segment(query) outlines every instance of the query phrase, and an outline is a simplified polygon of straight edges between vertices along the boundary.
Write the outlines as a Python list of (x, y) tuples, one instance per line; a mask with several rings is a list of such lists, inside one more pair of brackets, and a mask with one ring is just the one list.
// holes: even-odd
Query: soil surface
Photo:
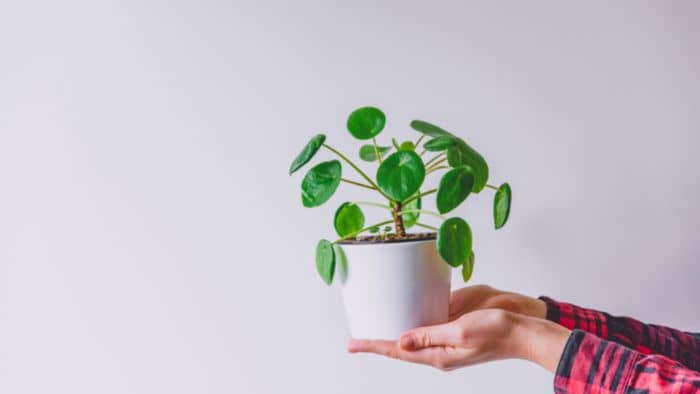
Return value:
[(350, 239), (338, 242), (338, 244), (364, 244), (387, 243), (409, 242), (414, 241), (432, 240), (436, 239), (436, 233), (407, 233), (405, 237), (397, 238), (395, 234), (389, 234), (385, 236), (380, 234), (376, 235), (367, 235), (359, 236), (353, 239)]

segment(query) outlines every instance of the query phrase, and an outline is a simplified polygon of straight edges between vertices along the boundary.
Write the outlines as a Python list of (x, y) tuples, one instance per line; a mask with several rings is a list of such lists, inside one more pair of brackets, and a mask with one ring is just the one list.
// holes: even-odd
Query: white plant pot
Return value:
[(436, 250), (436, 240), (400, 241), (377, 243), (341, 244), (344, 258), (340, 258), (340, 280), (350, 334), (354, 338), (395, 340), (403, 333), (415, 327), (445, 323), (448, 319), (451, 274), (449, 265), (442, 261)]

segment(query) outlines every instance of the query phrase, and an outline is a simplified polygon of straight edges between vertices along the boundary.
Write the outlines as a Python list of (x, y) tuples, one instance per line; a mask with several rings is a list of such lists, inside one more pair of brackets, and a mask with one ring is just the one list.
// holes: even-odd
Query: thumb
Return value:
[(445, 324), (422, 327), (411, 330), (402, 335), (399, 340), (400, 347), (406, 350), (418, 350), (424, 348), (435, 346), (443, 346), (456, 345), (461, 343), (462, 331), (456, 320)]

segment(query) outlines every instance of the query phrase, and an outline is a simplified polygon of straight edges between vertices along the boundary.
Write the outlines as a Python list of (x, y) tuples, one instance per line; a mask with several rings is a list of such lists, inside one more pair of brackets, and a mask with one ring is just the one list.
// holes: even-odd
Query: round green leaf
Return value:
[(473, 251), (471, 251), (468, 260), (462, 264), (462, 277), (464, 282), (468, 282), (470, 279), (473, 273), (475, 258)]
[(455, 141), (455, 145), (447, 149), (447, 156), (448, 162), (451, 167), (457, 167), (467, 165), (473, 169), (474, 177), (475, 179), (472, 191), (476, 193), (480, 192), (485, 186), (488, 180), (489, 174), (489, 169), (487, 163), (481, 155), (469, 146), (462, 140), (457, 138)]
[(296, 171), (310, 161), (320, 148), (323, 144), (325, 142), (326, 136), (322, 134), (318, 134), (311, 139), (297, 156), (292, 163), (289, 170), (290, 175)]
[(315, 207), (321, 205), (330, 199), (340, 184), (342, 170), (340, 162), (336, 160), (329, 161), (320, 163), (309, 170), (302, 181), (301, 190), (302, 188), (302, 202), (305, 207)]
[[(374, 145), (371, 144), (367, 144), (360, 147), (359, 155), (362, 160), (370, 162), (377, 161), (376, 151)], [(386, 155), (393, 148), (389, 147), (385, 147), (379, 146), (378, 149), (382, 156)]]
[(462, 219), (458, 217), (454, 217), (444, 221), (438, 232), (437, 239), (437, 243), (438, 251), (443, 260), (453, 267), (457, 267), (468, 260), (472, 247), (472, 235), (469, 225)]
[(362, 140), (370, 139), (375, 137), (383, 130), (386, 120), (384, 113), (380, 109), (373, 107), (363, 107), (358, 109), (357, 109), (350, 114), (347, 121), (347, 127), (350, 133), (356, 138)]
[(411, 141), (405, 141), (400, 145), (399, 150), (414, 151), (415, 151), (415, 144)]
[(355, 233), (364, 227), (365, 217), (362, 211), (358, 205), (351, 202), (345, 202), (336, 210), (334, 221), (334, 226), (337, 234), (342, 237)]
[(443, 175), (440, 181), (436, 197), (437, 209), (442, 214), (449, 212), (461, 204), (467, 197), (473, 188), (474, 180), (474, 176), (471, 168), (467, 166), (462, 166), (452, 169)]
[(373, 234), (379, 233), (380, 229), (378, 226), (374, 226), (370, 228), (369, 229), (368, 231)]
[(456, 145), (456, 138), (451, 136), (440, 136), (430, 140), (424, 144), (424, 148), (429, 151), (434, 152), (444, 151), (445, 150)]
[(502, 183), (497, 190), (494, 197), (493, 213), (495, 228), (499, 229), (504, 226), (508, 219), (511, 207), (512, 193), (511, 189), (508, 183)]
[(402, 201), (415, 194), (422, 184), (425, 178), (425, 167), (423, 162), (419, 155), (412, 151), (399, 151), (392, 154), (385, 159), (379, 167), (376, 175), (377, 183), (384, 193), (393, 199), (398, 201)]
[(421, 133), (427, 135), (431, 137), (452, 136), (452, 134), (437, 126), (424, 121), (418, 120), (414, 120), (409, 124), (412, 128)]
[[(415, 225), (420, 217), (420, 212), (411, 212), (409, 213), (405, 213), (401, 215), (404, 223), (404, 227), (407, 229)], [(421, 198), (417, 198), (406, 204), (402, 206), (402, 211), (415, 210), (420, 210), (422, 205)]]
[(328, 285), (332, 284), (335, 268), (335, 255), (332, 243), (327, 240), (323, 239), (318, 242), (316, 249), (316, 266), (318, 274), (319, 274), (324, 282)]

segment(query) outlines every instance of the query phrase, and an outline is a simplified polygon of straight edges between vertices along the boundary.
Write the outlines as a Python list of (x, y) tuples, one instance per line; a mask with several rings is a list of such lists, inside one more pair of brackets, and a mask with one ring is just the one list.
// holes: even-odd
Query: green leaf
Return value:
[(309, 170), (302, 181), (301, 190), (302, 188), (302, 202), (305, 207), (315, 207), (321, 205), (330, 199), (340, 184), (342, 170), (340, 162), (336, 160), (329, 161), (320, 163)]
[(473, 273), (475, 258), (473, 251), (471, 251), (468, 260), (462, 264), (462, 277), (464, 282), (468, 282), (470, 279)]
[(440, 136), (430, 140), (424, 144), (424, 148), (429, 151), (434, 152), (444, 151), (445, 150), (456, 145), (457, 137), (447, 136)]
[[(420, 216), (420, 212), (413, 212), (409, 213), (405, 213), (401, 215), (404, 223), (404, 227), (407, 229), (414, 226), (417, 222)], [(405, 211), (410, 210), (420, 210), (422, 205), (421, 198), (417, 198), (407, 204), (403, 205), (401, 209)]]
[(423, 162), (419, 155), (412, 151), (399, 151), (392, 154), (385, 159), (379, 167), (376, 175), (377, 183), (384, 193), (396, 201), (402, 201), (415, 194), (422, 184), (425, 178), (425, 167)]
[(341, 238), (354, 233), (360, 230), (364, 227), (365, 217), (362, 211), (358, 205), (351, 202), (344, 202), (336, 211), (334, 221), (334, 225), (336, 232)]
[(400, 146), (395, 138), (392, 137), (392, 143), (394, 147), (397, 151), (400, 150)]
[(412, 128), (421, 133), (427, 135), (431, 137), (452, 136), (452, 134), (437, 126), (424, 121), (418, 120), (414, 120), (409, 124)]
[(480, 192), (485, 186), (488, 180), (489, 174), (489, 169), (487, 164), (483, 157), (477, 152), (460, 139), (456, 139), (456, 145), (447, 149), (447, 156), (448, 162), (451, 167), (459, 167), (465, 165), (472, 167), (475, 179), (472, 191), (476, 193)]
[[(362, 160), (369, 162), (377, 161), (376, 151), (373, 144), (367, 144), (360, 147), (359, 155)], [(379, 146), (378, 149), (381, 155), (383, 156), (390, 151), (391, 151), (392, 147), (385, 147)]]
[(504, 226), (508, 219), (510, 211), (512, 198), (512, 192), (508, 183), (502, 183), (497, 190), (494, 197), (493, 213), (495, 229), (499, 229)]
[(440, 181), (436, 198), (437, 208), (440, 214), (446, 213), (454, 209), (464, 201), (470, 193), (473, 187), (474, 181), (474, 176), (471, 167), (465, 166), (461, 166), (452, 169), (443, 175)]
[(469, 225), (462, 219), (458, 217), (454, 217), (444, 221), (439, 229), (437, 237), (437, 243), (438, 251), (443, 260), (453, 267), (457, 267), (468, 260), (472, 247), (472, 234)]
[(357, 109), (350, 114), (347, 121), (347, 127), (350, 133), (356, 138), (362, 140), (370, 139), (375, 137), (383, 130), (386, 120), (384, 113), (380, 109), (373, 107), (363, 107), (358, 109)]
[(386, 233), (391, 231), (392, 229), (392, 227), (390, 226), (385, 226), (383, 230)]
[(348, 270), (347, 259), (345, 252), (339, 244), (334, 244), (333, 248), (335, 259), (335, 264), (338, 269), (340, 277), (341, 283), (345, 283), (347, 279), (348, 274)]
[(405, 141), (400, 145), (399, 150), (414, 151), (415, 151), (415, 144), (411, 141)]
[(368, 231), (373, 234), (379, 233), (380, 229), (378, 226), (374, 226), (370, 228), (369, 229)]
[(311, 139), (297, 156), (292, 163), (289, 170), (289, 174), (292, 174), (311, 160), (323, 144), (325, 142), (326, 136), (322, 134), (318, 134)]
[(328, 285), (332, 284), (335, 268), (335, 255), (332, 243), (327, 240), (323, 239), (318, 242), (316, 249), (316, 266), (318, 274), (319, 274), (324, 282)]

